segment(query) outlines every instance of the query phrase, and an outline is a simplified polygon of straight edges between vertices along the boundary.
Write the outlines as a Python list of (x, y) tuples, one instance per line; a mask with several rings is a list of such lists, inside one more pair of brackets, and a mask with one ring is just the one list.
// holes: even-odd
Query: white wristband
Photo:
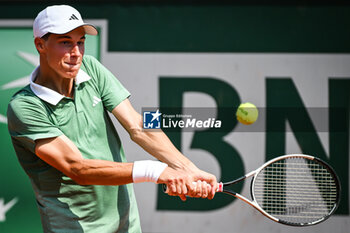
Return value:
[(142, 161), (135, 161), (133, 167), (133, 172), (132, 174), (134, 183), (147, 182), (152, 182), (156, 183), (159, 177), (168, 165), (164, 163), (158, 161), (144, 160)]

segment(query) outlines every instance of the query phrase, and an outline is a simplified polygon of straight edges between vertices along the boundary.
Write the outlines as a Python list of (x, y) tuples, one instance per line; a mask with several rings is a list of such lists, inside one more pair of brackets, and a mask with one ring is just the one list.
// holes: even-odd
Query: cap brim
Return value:
[(86, 34), (91, 35), (97, 35), (98, 33), (98, 32), (94, 25), (85, 23), (85, 24), (82, 25), (84, 29)]
[(56, 31), (49, 30), (48, 32), (55, 34), (63, 34), (68, 33), (80, 27), (83, 27), (86, 34), (93, 35), (97, 35), (98, 33), (98, 32), (94, 25), (86, 23), (82, 24), (73, 26), (75, 27), (69, 28), (64, 28), (56, 29)]

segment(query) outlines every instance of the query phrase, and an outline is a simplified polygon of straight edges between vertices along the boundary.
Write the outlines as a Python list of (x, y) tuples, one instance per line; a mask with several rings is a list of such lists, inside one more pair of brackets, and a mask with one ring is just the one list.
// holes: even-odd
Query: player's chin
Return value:
[(75, 78), (77, 75), (80, 69), (80, 65), (74, 65), (76, 66), (71, 66), (65, 67), (64, 71), (65, 75), (65, 77), (70, 78)]
[(66, 71), (64, 77), (70, 79), (72, 79), (76, 77), (78, 73), (78, 71), (68, 71), (67, 73)]

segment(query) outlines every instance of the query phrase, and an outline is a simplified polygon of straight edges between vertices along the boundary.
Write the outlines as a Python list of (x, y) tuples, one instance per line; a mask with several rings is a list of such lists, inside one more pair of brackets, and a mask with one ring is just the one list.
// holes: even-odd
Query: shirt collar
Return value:
[[(37, 96), (41, 99), (53, 105), (57, 105), (65, 96), (53, 90), (41, 85), (35, 83), (34, 81), (38, 74), (40, 66), (38, 66), (32, 73), (30, 77), (30, 87), (33, 92)], [(80, 69), (75, 79), (76, 84), (78, 85), (83, 82), (87, 81), (91, 79), (91, 77), (81, 69)]]

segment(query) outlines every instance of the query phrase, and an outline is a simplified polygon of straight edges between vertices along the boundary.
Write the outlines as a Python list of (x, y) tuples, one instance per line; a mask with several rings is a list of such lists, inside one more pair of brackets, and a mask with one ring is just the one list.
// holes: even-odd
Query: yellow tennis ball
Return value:
[(238, 108), (236, 114), (237, 120), (241, 123), (247, 125), (253, 124), (257, 119), (258, 117), (258, 110), (254, 104), (248, 102), (246, 103), (242, 103)]

